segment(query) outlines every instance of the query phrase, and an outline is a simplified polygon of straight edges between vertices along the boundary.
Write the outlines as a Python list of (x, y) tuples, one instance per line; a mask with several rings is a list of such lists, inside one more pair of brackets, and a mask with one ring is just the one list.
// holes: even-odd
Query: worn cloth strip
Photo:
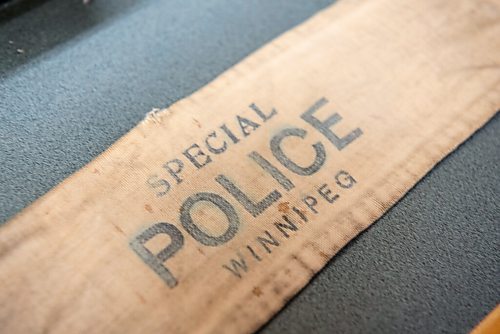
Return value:
[(436, 164), (493, 116), (500, 106), (500, 2), (496, 0), (422, 0), (342, 0), (268, 44), (190, 96), (165, 109), (153, 112), (110, 148), (0, 228), (0, 324), (5, 333), (49, 332), (60, 333), (229, 333), (254, 331), (285, 305), (342, 247), (378, 219)]

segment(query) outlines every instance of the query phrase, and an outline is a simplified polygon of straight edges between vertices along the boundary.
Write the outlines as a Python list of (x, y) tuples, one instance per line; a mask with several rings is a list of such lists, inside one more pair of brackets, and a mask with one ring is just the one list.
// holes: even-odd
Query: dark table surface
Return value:
[[(4, 222), (79, 168), (86, 164), (139, 122), (151, 108), (165, 107), (197, 90), (256, 49), (333, 2), (328, 0), (295, 0), (215, 1), (171, 0), (167, 1), (95, 0), (88, 7), (76, 0), (24, 1), (14, 0), (13, 4), (0, 10), (0, 222)], [(311, 283), (262, 329), (263, 333), (347, 332), (392, 333), (462, 333), (468, 331), (500, 302), (500, 119), (498, 115), (441, 163), (380, 220), (346, 247), (313, 279)]]

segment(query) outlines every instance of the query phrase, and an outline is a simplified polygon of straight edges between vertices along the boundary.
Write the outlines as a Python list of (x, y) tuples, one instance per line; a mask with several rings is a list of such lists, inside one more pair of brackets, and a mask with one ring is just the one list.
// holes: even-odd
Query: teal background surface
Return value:
[[(4, 222), (91, 160), (138, 123), (153, 108), (163, 108), (195, 91), (262, 45), (303, 21), (334, 1), (318, 0), (195, 1), (95, 0), (89, 7), (76, 0), (17, 1), (0, 11), (0, 222)], [(313, 279), (311, 283), (262, 329), (262, 333), (466, 333), (500, 301), (500, 207), (500, 120), (497, 116), (441, 163), (380, 220), (346, 247)]]

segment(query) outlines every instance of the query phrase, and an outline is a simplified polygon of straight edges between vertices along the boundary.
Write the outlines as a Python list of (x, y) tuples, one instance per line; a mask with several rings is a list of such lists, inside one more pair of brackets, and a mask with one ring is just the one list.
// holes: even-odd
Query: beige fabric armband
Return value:
[(416, 1), (391, 0), (343, 1), (334, 5), (259, 50), (197, 92), (167, 109), (154, 112), (100, 156), (56, 187), (0, 229), (0, 323), (4, 333), (50, 332), (61, 333), (224, 333), (249, 332), (261, 326), (313, 277), (342, 247), (381, 216), (409, 190), (431, 168), (500, 110), (500, 2), (483, 0), (430, 0)]

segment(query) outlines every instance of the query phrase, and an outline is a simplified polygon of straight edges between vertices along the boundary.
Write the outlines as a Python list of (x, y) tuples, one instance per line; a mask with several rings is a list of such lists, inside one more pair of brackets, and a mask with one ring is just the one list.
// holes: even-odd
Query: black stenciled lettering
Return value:
[(273, 203), (283, 196), (276, 190), (271, 191), (265, 198), (255, 204), (246, 194), (224, 175), (222, 174), (216, 177), (215, 180), (227, 190), (253, 217), (256, 217), (269, 207)]
[(301, 138), (305, 137), (307, 133), (305, 130), (298, 128), (287, 128), (280, 132), (271, 139), (270, 147), (273, 154), (280, 163), (291, 171), (299, 175), (312, 175), (320, 169), (326, 160), (326, 153), (323, 145), (319, 142), (312, 145), (315, 151), (316, 155), (313, 163), (306, 167), (301, 167), (290, 159), (283, 151), (281, 147), (282, 141), (286, 138), (292, 136)]
[[(228, 241), (234, 237), (238, 231), (240, 224), (239, 218), (233, 206), (226, 200), (218, 194), (205, 192), (197, 193), (187, 198), (182, 205), (180, 209), (180, 221), (185, 230), (196, 240), (202, 244), (208, 246), (218, 246)], [(209, 235), (200, 229), (194, 222), (191, 215), (191, 210), (197, 203), (203, 201), (211, 203), (225, 214), (228, 221), (228, 226), (226, 230), (222, 235), (216, 236)]]
[(257, 163), (261, 168), (272, 176), (285, 190), (289, 191), (295, 187), (291, 180), (284, 175), (280, 170), (273, 165), (267, 160), (258, 153), (253, 150), (248, 156)]
[(222, 124), (224, 125), (220, 126), (220, 129), (223, 130), (231, 141), (235, 144), (239, 142), (239, 140), (233, 132), (228, 128), (226, 124)]
[(256, 260), (260, 262), (261, 261), (261, 257), (256, 253), (250, 245), (247, 245), (247, 248), (252, 255)]
[(317, 214), (318, 212), (315, 208), (318, 202), (316, 198), (312, 196), (308, 195), (303, 198), (303, 201), (306, 205), (313, 213)]
[[(164, 262), (175, 254), (183, 246), (184, 240), (183, 236), (179, 230), (174, 225), (163, 222), (155, 224), (137, 235), (130, 241), (130, 246), (142, 260), (162, 278), (171, 289), (177, 285), (177, 281), (170, 271), (165, 267)], [(157, 254), (153, 254), (149, 249), (145, 247), (145, 243), (154, 237), (159, 234), (165, 234), (169, 236), (171, 240), (169, 245), (168, 245)]]
[(292, 211), (296, 213), (300, 218), (302, 220), (305, 222), (308, 222), (308, 220), (304, 212), (296, 207), (294, 207), (296, 206), (292, 207)]
[(177, 183), (178, 184), (182, 182), (182, 180), (178, 175), (182, 170), (184, 166), (183, 162), (179, 159), (173, 159), (164, 164), (163, 166), (176, 181)]
[(277, 114), (277, 112), (275, 108), (272, 108), (271, 112), (267, 115), (259, 108), (257, 107), (255, 103), (253, 103), (249, 106), (261, 119), (261, 120), (265, 122)]
[(230, 260), (230, 265), (222, 265), (222, 267), (228, 270), (233, 274), (239, 278), (242, 278), (242, 274), (243, 275), (240, 271), (240, 269), (244, 271), (242, 272), (247, 272), (248, 268), (245, 260), (243, 256), (238, 252), (237, 255), (238, 255), (238, 259), (237, 260), (233, 259)]
[(162, 179), (157, 175), (152, 175), (152, 176), (148, 178), (147, 182), (151, 187), (155, 189), (158, 188), (163, 187), (162, 191), (158, 191), (156, 194), (157, 197), (161, 197), (167, 194), (171, 187), (170, 183), (166, 180)]
[(227, 143), (226, 141), (222, 141), (222, 144), (219, 144), (219, 147), (217, 147), (213, 146), (211, 138), (212, 139), (216, 139), (217, 137), (217, 133), (214, 131), (213, 131), (206, 137), (205, 142), (206, 145), (209, 151), (210, 152), (214, 154), (219, 154), (224, 152), (227, 148)]
[(340, 170), (335, 176), (335, 182), (341, 187), (347, 189), (351, 188), (357, 181), (347, 172), (343, 170)]
[(330, 115), (326, 120), (322, 121), (313, 116), (316, 111), (328, 103), (327, 99), (323, 97), (316, 102), (305, 112), (301, 116), (301, 118), (310, 124), (322, 133), (338, 150), (342, 150), (344, 148), (357, 138), (362, 135), (363, 131), (359, 128), (356, 128), (344, 137), (340, 137), (333, 132), (330, 128), (343, 118), (337, 113)]
[(263, 232), (266, 234), (267, 238), (266, 237), (262, 237), (260, 236), (256, 238), (257, 242), (262, 246), (263, 246), (267, 253), (271, 253), (272, 251), (270, 247), (268, 246), (271, 245), (277, 247), (281, 244), (275, 239), (273, 235), (266, 230), (266, 231)]
[(296, 225), (285, 215), (281, 216), (286, 223), (287, 224), (280, 222), (275, 222), (274, 224), (277, 229), (286, 237), (284, 238), (289, 238), (289, 235), (287, 231), (285, 230), (295, 231), (299, 230), (298, 229)]
[(338, 194), (334, 194), (327, 184), (322, 184), (318, 189), (318, 193), (329, 203), (331, 204), (335, 202), (339, 197), (339, 195)]
[[(184, 151), (183, 150), (183, 154), (193, 163), (193, 165), (199, 169), (212, 161), (211, 157), (210, 156), (205, 154), (201, 149), (198, 144), (194, 144)], [(203, 161), (200, 161), (196, 159), (200, 157), (205, 157)], [(193, 149), (197, 150), (193, 152), (192, 153)]]
[(252, 121), (246, 118), (242, 117), (238, 115), (237, 118), (239, 124), (242, 132), (245, 137), (249, 135), (251, 135), (249, 134), (260, 126), (259, 124)]

